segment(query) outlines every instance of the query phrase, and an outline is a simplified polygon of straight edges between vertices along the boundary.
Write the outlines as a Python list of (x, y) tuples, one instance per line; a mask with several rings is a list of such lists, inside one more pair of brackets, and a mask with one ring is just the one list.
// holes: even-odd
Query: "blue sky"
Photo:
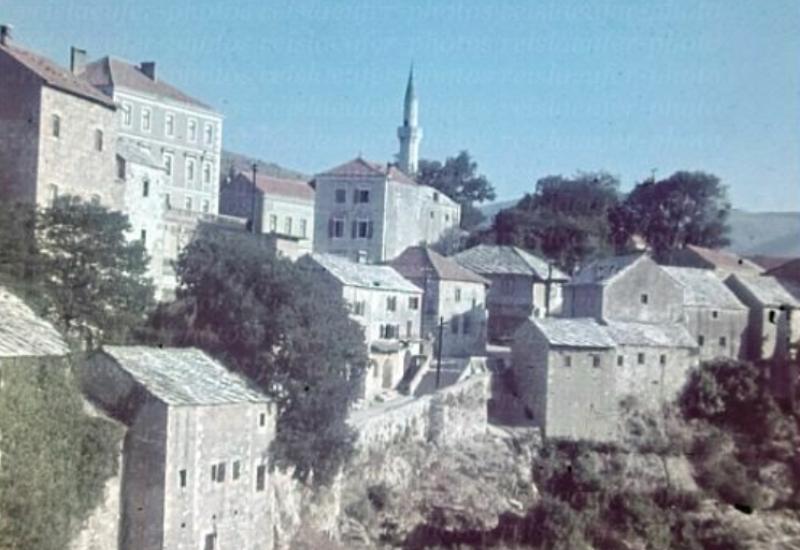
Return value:
[(156, 60), (160, 76), (218, 108), (225, 116), (224, 147), (313, 174), (358, 155), (378, 161), (391, 161), (397, 149), (396, 128), (401, 118), (403, 92), (410, 62), (414, 60), (423, 136), (422, 157), (440, 159), (468, 148), (497, 189), (499, 199), (517, 198), (544, 175), (604, 169), (620, 177), (625, 190), (655, 170), (661, 177), (681, 168), (713, 171), (728, 185), (734, 206), (755, 211), (800, 210), (800, 2), (796, 0), (643, 1), (583, 1), (427, 2), (410, 0), (349, 2), (329, 0), (303, 1), (99, 0), (0, 0), (0, 20), (14, 24), (16, 40), (67, 65), (69, 45), (82, 46), (94, 58), (110, 53), (133, 61)]

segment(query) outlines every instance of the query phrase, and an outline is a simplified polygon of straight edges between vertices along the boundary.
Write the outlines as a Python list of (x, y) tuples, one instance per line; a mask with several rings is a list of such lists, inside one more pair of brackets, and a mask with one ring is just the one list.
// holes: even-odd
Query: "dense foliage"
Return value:
[(57, 199), (52, 207), (37, 211), (26, 205), (7, 205), (0, 210), (0, 271), (4, 281), (31, 301), (37, 311), (53, 321), (69, 335), (79, 335), (83, 343), (91, 347), (105, 341), (119, 342), (128, 338), (133, 330), (144, 322), (153, 304), (153, 287), (146, 275), (148, 257), (141, 241), (128, 241), (126, 234), (130, 228), (127, 217), (96, 204), (84, 202), (74, 197), (65, 196)]
[(484, 216), (476, 207), (475, 205), (494, 200), (496, 196), (493, 186), (485, 176), (478, 174), (478, 165), (471, 157), (467, 151), (462, 151), (456, 156), (447, 158), (444, 163), (424, 159), (420, 161), (416, 178), (420, 183), (434, 187), (461, 205), (461, 227), (468, 229), (482, 223)]
[(354, 432), (345, 422), (348, 408), (354, 399), (366, 365), (365, 347), (361, 328), (349, 318), (347, 308), (342, 298), (314, 281), (310, 274), (297, 265), (277, 256), (246, 235), (209, 233), (198, 236), (181, 254), (177, 267), (180, 284), (175, 302), (160, 308), (154, 316), (152, 326), (159, 343), (198, 346), (249, 377), (277, 400), (281, 410), (274, 450), (276, 464), (294, 466), (297, 477), (305, 481), (313, 473), (315, 482), (328, 483), (352, 454)]
[(0, 471), (0, 549), (64, 550), (82, 522), (101, 500), (105, 481), (118, 470), (118, 449), (122, 435), (121, 427), (100, 417), (90, 417), (85, 414), (79, 390), (67, 365), (51, 359), (34, 364), (8, 364), (0, 367), (3, 385), (0, 395), (0, 425), (2, 460)]

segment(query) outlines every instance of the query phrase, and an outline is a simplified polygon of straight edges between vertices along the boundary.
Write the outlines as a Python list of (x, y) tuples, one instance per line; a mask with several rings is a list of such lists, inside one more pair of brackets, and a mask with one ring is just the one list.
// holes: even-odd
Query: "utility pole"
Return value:
[(442, 349), (443, 345), (444, 321), (444, 317), (440, 317), (439, 326), (439, 335), (438, 342), (437, 359), (436, 382), (436, 389), (438, 390), (440, 386), (441, 366)]
[(252, 177), (251, 200), (251, 231), (254, 235), (257, 231), (256, 226), (256, 199), (257, 191), (256, 193), (257, 185), (256, 187), (257, 168), (258, 170), (257, 163), (254, 162), (252, 165)]

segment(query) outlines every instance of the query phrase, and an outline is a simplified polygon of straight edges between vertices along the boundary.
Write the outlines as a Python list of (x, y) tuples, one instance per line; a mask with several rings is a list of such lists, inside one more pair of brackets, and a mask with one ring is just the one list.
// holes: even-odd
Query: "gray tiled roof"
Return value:
[(59, 332), (50, 324), (36, 315), (23, 301), (0, 285), (0, 357), (62, 356), (69, 352), (67, 345)]
[(697, 344), (682, 324), (657, 324), (630, 322), (608, 321), (605, 328), (613, 341), (620, 346), (665, 347), (696, 348)]
[(170, 405), (213, 405), (255, 402), (266, 402), (270, 399), (255, 388), (251, 383), (241, 376), (232, 372), (200, 350), (193, 348), (159, 348), (143, 346), (107, 346), (102, 349), (123, 370), (129, 374), (148, 391), (161, 400)]
[(777, 307), (784, 305), (800, 306), (800, 286), (790, 281), (769, 276), (735, 274), (732, 277), (736, 278), (762, 305)]
[(746, 310), (745, 306), (737, 299), (735, 295), (712, 270), (698, 268), (663, 266), (664, 270), (681, 284), (684, 290), (684, 305), (689, 306), (727, 309)]
[(646, 256), (642, 254), (632, 254), (630, 255), (617, 256), (596, 260), (592, 262), (580, 270), (572, 279), (569, 284), (573, 285), (584, 284), (606, 284), (619, 274)]
[(419, 294), (421, 290), (403, 277), (391, 267), (386, 265), (364, 264), (351, 261), (340, 255), (315, 253), (307, 256), (332, 275), (344, 285), (375, 289), (389, 290)]
[(389, 263), (404, 276), (413, 279), (420, 279), (429, 275), (434, 278), (453, 281), (462, 281), (488, 285), (489, 281), (472, 271), (462, 266), (451, 258), (442, 256), (430, 248), (421, 246), (413, 246), (407, 248), (396, 258)]
[(120, 137), (117, 141), (116, 152), (128, 162), (159, 169), (164, 170), (163, 165), (158, 162), (149, 151), (143, 150), (130, 140)]
[(530, 320), (542, 333), (551, 346), (558, 346), (588, 348), (611, 348), (615, 346), (615, 342), (607, 333), (604, 327), (592, 318), (539, 318)]
[[(517, 247), (510, 246), (488, 245), (481, 244), (452, 256), (454, 260), (464, 267), (482, 275), (531, 275), (541, 280), (547, 280), (549, 268), (547, 261)], [(551, 279), (568, 280), (568, 276), (554, 266), (552, 266)]]

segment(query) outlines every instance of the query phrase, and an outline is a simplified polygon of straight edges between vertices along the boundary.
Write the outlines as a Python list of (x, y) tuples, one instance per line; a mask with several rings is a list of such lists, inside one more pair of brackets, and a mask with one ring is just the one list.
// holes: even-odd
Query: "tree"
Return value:
[(180, 283), (176, 302), (159, 308), (151, 323), (158, 343), (198, 346), (248, 377), (276, 399), (280, 408), (277, 437), (274, 446), (274, 463), (281, 466), (294, 465), (296, 476), (305, 482), (313, 472), (314, 480), (322, 485), (330, 481), (353, 453), (354, 433), (346, 423), (348, 408), (354, 399), (367, 362), (362, 329), (350, 317), (343, 299), (324, 286), (317, 284), (310, 273), (264, 247), (248, 235), (207, 231), (199, 235), (180, 255), (177, 266)]
[(640, 233), (658, 256), (689, 245), (696, 245), (714, 248), (729, 245), (727, 220), (731, 207), (727, 195), (727, 190), (716, 176), (702, 172), (679, 171), (662, 180), (649, 179), (638, 184), (625, 200), (623, 209), (618, 214), (617, 226), (622, 234), (634, 231)]
[(0, 211), (0, 233), (12, 236), (3, 240), (2, 258), (0, 269), (5, 279), (30, 300), (37, 311), (51, 319), (69, 335), (79, 335), (84, 344), (91, 347), (103, 341), (121, 342), (127, 339), (135, 328), (144, 323), (153, 304), (153, 285), (146, 275), (148, 257), (142, 242), (127, 240), (126, 234), (130, 229), (127, 216), (96, 204), (83, 202), (78, 197), (64, 196), (58, 198), (52, 207), (38, 211), (30, 206), (20, 205)]
[(458, 203), (462, 206), (461, 227), (466, 229), (477, 226), (483, 219), (483, 215), (474, 205), (494, 200), (496, 196), (493, 186), (484, 175), (478, 175), (478, 165), (471, 157), (467, 151), (462, 151), (455, 157), (448, 157), (443, 165), (440, 161), (421, 160), (418, 167), (417, 180), (422, 184), (428, 185), (440, 191)]

